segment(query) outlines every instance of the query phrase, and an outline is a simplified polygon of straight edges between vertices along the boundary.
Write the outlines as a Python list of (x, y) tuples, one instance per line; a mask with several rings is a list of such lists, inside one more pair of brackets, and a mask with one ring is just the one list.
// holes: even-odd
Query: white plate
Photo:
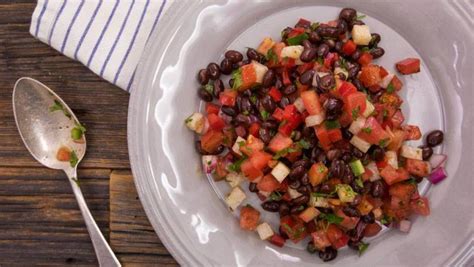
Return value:
[[(219, 266), (226, 265), (277, 265), (322, 263), (317, 256), (309, 254), (297, 246), (280, 248), (259, 240), (255, 234), (240, 230), (237, 222), (220, 199), (228, 190), (223, 183), (211, 187), (208, 180), (200, 171), (200, 158), (194, 149), (192, 133), (185, 128), (183, 122), (187, 115), (199, 108), (196, 77), (197, 70), (212, 61), (220, 62), (223, 53), (229, 48), (244, 51), (247, 46), (256, 47), (262, 38), (269, 35), (276, 38), (285, 26), (294, 25), (299, 17), (321, 21), (336, 19), (341, 7), (330, 7), (332, 1), (319, 1), (317, 7), (309, 1), (243, 1), (176, 1), (170, 7), (151, 38), (137, 73), (129, 108), (129, 148), (132, 167), (138, 191), (150, 221), (166, 246), (179, 262), (185, 265)], [(360, 1), (350, 4), (360, 12), (369, 15), (364, 20), (373, 31), (382, 34), (381, 45), (387, 53), (377, 63), (390, 67), (399, 59), (411, 56), (422, 58), (422, 73), (404, 77), (404, 110), (409, 122), (419, 124), (424, 132), (434, 129), (443, 129), (446, 133), (442, 150), (449, 155), (447, 170), (450, 176), (436, 187), (422, 186), (430, 200), (432, 213), (428, 218), (416, 218), (411, 232), (407, 236), (393, 230), (375, 239), (362, 258), (351, 251), (341, 250), (336, 260), (328, 264), (359, 266), (390, 265), (428, 266), (466, 264), (472, 255), (474, 226), (471, 193), (474, 188), (470, 174), (470, 162), (473, 158), (472, 123), (473, 119), (472, 64), (473, 35), (470, 29), (467, 2), (457, 1), (399, 1), (382, 2), (376, 1)]]

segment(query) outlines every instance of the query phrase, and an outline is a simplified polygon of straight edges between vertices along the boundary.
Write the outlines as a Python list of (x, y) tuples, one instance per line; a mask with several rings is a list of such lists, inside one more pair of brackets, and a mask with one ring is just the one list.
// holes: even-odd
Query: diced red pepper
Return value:
[(290, 81), (288, 70), (286, 69), (284, 69), (282, 73), (283, 83), (285, 85), (290, 85), (291, 83), (291, 79)]
[(207, 114), (218, 114), (220, 109), (220, 107), (219, 106), (209, 102), (207, 103), (206, 104), (206, 110)]
[(282, 94), (276, 87), (272, 87), (269, 91), (268, 93), (273, 99), (275, 101), (279, 102), (281, 99), (282, 98)]
[(369, 53), (367, 52), (363, 52), (359, 58), (357, 62), (363, 66), (369, 65), (372, 61), (373, 60), (373, 56)]
[(392, 84), (393, 88), (397, 91), (401, 90), (403, 86), (403, 84), (399, 78), (395, 75), (392, 79), (390, 83)]
[(284, 111), (280, 108), (276, 108), (273, 114), (272, 115), (276, 120), (281, 121), (283, 120), (283, 113)]
[(352, 83), (344, 81), (343, 83), (342, 81), (340, 88), (339, 86), (338, 92), (340, 96), (340, 97), (344, 98), (344, 97), (353, 93), (357, 92), (357, 89)]
[(402, 74), (406, 75), (415, 73), (420, 72), (420, 59), (414, 58), (408, 58), (406, 59), (405, 59), (396, 63), (396, 67), (398, 71)]
[(225, 123), (223, 119), (217, 115), (213, 113), (209, 114), (208, 115), (208, 119), (210, 128), (214, 130), (220, 131), (221, 130), (225, 127)]
[(340, 228), (333, 224), (329, 224), (329, 225), (326, 231), (328, 239), (334, 248), (338, 249), (347, 245), (349, 238)]
[(258, 138), (259, 138), (259, 134), (260, 124), (256, 122), (255, 122), (251, 124), (249, 128), (249, 133), (254, 136)]
[(365, 94), (361, 92), (355, 92), (344, 97), (344, 107), (345, 111), (349, 113), (354, 119), (362, 115), (366, 108), (366, 98), (367, 98)]
[(282, 231), (295, 243), (297, 243), (303, 239), (307, 236), (307, 232), (303, 221), (297, 217), (288, 215), (283, 217), (280, 220), (280, 224), (282, 227)]
[(282, 61), (283, 68), (284, 67), (288, 69), (294, 67), (296, 64), (296, 60), (292, 58), (283, 58)]
[(314, 62), (310, 62), (308, 63), (304, 63), (304, 64), (297, 67), (297, 72), (300, 74), (302, 74), (308, 70), (312, 69), (314, 66)]
[(388, 72), (384, 67), (380, 66), (380, 77), (383, 78), (389, 74)]
[(320, 125), (315, 127), (315, 132), (320, 144), (323, 149), (328, 150), (329, 150), (331, 145), (331, 141), (329, 137), (328, 133), (324, 125)]
[(219, 98), (219, 102), (222, 104), (220, 105), (233, 106), (235, 105), (236, 98), (238, 94), (237, 91), (229, 89), (225, 89), (224, 91), (220, 93)]
[(357, 46), (352, 40), (348, 40), (347, 42), (343, 44), (342, 48), (342, 52), (348, 56), (353, 54), (356, 50)]
[(329, 69), (332, 68), (332, 64), (339, 59), (339, 57), (337, 53), (328, 53), (324, 59), (324, 66)]
[(288, 35), (288, 38), (291, 38), (299, 35), (305, 32), (305, 29), (301, 27), (295, 27), (297, 28), (293, 28)]
[(328, 135), (331, 142), (336, 142), (340, 140), (342, 140), (342, 133), (340, 129), (338, 128), (333, 129), (327, 130)]

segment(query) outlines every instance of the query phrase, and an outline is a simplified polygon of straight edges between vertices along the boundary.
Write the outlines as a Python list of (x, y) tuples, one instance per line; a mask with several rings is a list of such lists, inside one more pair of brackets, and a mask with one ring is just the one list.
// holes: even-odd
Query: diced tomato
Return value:
[(255, 153), (264, 149), (264, 144), (262, 140), (251, 135), (249, 135), (249, 136), (246, 143), (244, 145), (240, 146), (240, 151), (246, 155), (248, 156), (252, 156)]
[(307, 232), (303, 221), (297, 217), (288, 215), (281, 218), (280, 221), (282, 231), (295, 243), (297, 243), (303, 239), (307, 236)]
[(358, 138), (359, 137), (368, 142), (371, 144), (378, 144), (382, 141), (385, 140), (389, 141), (389, 136), (387, 132), (385, 131), (374, 117), (368, 117), (362, 129), (358, 134)]
[(372, 62), (373, 58), (373, 56), (368, 52), (363, 52), (359, 58), (358, 61), (358, 63), (362, 65), (362, 66), (366, 66), (370, 64)]
[(291, 83), (291, 79), (290, 81), (288, 70), (286, 69), (284, 69), (282, 73), (282, 75), (283, 81), (282, 81), (284, 85), (290, 85)]
[(279, 133), (280, 133), (286, 136), (290, 136), (292, 131), (293, 131), (294, 127), (292, 127), (292, 125), (286, 121), (284, 121), (284, 123), (280, 125), (279, 130), (278, 128)]
[(421, 137), (421, 132), (418, 126), (412, 125), (407, 125), (403, 126), (403, 129), (406, 134), (406, 140), (419, 140)]
[(322, 183), (327, 176), (327, 175), (329, 172), (328, 168), (322, 163), (316, 163), (312, 165), (308, 173), (309, 179), (312, 186), (315, 186)]
[(251, 231), (255, 230), (258, 224), (260, 217), (260, 212), (254, 208), (248, 205), (241, 208), (240, 213), (240, 227), (245, 230)]
[(229, 89), (225, 89), (224, 91), (220, 93), (219, 98), (219, 102), (222, 104), (220, 105), (233, 106), (235, 105), (236, 98), (238, 93), (237, 92), (237, 91)]
[(382, 229), (382, 228), (379, 224), (375, 223), (371, 223), (373, 224), (368, 224), (365, 228), (363, 233), (364, 235), (364, 237), (372, 237), (378, 234)]
[(254, 136), (258, 138), (259, 136), (259, 134), (260, 124), (256, 122), (255, 122), (251, 124), (249, 128), (249, 133)]
[(387, 184), (390, 185), (406, 180), (410, 177), (407, 171), (403, 168), (396, 169), (392, 167), (393, 166), (387, 164), (380, 173), (380, 174)]
[(285, 239), (279, 235), (278, 234), (274, 234), (270, 239), (269, 241), (273, 244), (279, 247), (283, 247), (285, 242)]
[(213, 130), (209, 130), (208, 132), (201, 137), (201, 145), (202, 149), (206, 151), (211, 153), (215, 151), (221, 145), (224, 138), (224, 134), (220, 131)]
[(357, 92), (357, 89), (352, 83), (344, 81), (341, 85), (338, 90), (337, 90), (340, 96), (340, 97), (344, 98), (344, 97), (356, 92)]
[(299, 35), (305, 32), (305, 29), (301, 27), (295, 27), (297, 28), (293, 28), (288, 35), (288, 38), (291, 38)]
[(296, 64), (296, 60), (292, 58), (283, 58), (281, 61), (282, 65), (285, 69), (289, 69), (294, 67)]
[(322, 110), (321, 104), (319, 100), (319, 98), (317, 94), (314, 90), (308, 90), (310, 91), (305, 91), (301, 93), (301, 97), (306, 110), (307, 110), (310, 115), (313, 115), (320, 114)]
[(328, 53), (324, 59), (324, 66), (327, 68), (332, 68), (333, 63), (339, 59), (339, 57), (337, 53)]
[(295, 144), (293, 144), (292, 147), (293, 147), (295, 151), (291, 152), (290, 152), (287, 154), (286, 154), (285, 158), (289, 160), (290, 162), (294, 162), (299, 159), (302, 154), (302, 152), (299, 146)]
[(401, 110), (397, 110), (393, 116), (391, 117), (391, 121), (393, 128), (399, 128), (404, 121), (405, 119), (403, 114)]
[(333, 224), (329, 224), (329, 225), (326, 231), (327, 235), (328, 238), (330, 242), (335, 249), (338, 249), (347, 245), (349, 238), (340, 228)]
[(214, 130), (218, 131), (222, 130), (225, 126), (225, 123), (223, 119), (217, 115), (213, 113), (209, 114), (208, 115), (208, 119), (210, 128)]
[(69, 161), (71, 158), (71, 150), (68, 148), (63, 146), (59, 148), (56, 154), (56, 159), (59, 161)]
[(396, 67), (397, 69), (400, 73), (405, 75), (420, 72), (420, 59), (414, 58), (409, 58), (405, 59), (396, 63)]
[(258, 151), (254, 153), (251, 155), (250, 160), (255, 168), (262, 170), (267, 166), (268, 162), (272, 159), (272, 155), (268, 153), (262, 151)]
[(250, 181), (252, 181), (262, 176), (263, 174), (263, 172), (255, 167), (249, 159), (247, 159), (243, 161), (240, 167), (242, 172), (249, 180)]
[(297, 67), (297, 71), (300, 75), (307, 71), (308, 70), (312, 69), (314, 66), (314, 62), (308, 62), (310, 63), (305, 63)]
[(356, 45), (352, 40), (348, 40), (347, 42), (343, 44), (342, 48), (342, 52), (346, 55), (352, 55), (356, 50)]
[(217, 177), (216, 181), (217, 180), (220, 180), (226, 177), (228, 173), (224, 159), (219, 157), (217, 161), (216, 170), (215, 174)]
[(376, 164), (378, 169), (381, 170), (385, 168), (388, 164), (386, 159), (379, 161), (376, 162)]
[(278, 56), (278, 62), (274, 62), (276, 63), (272, 65), (273, 64), (268, 65), (268, 67), (274, 67), (279, 64), (279, 63), (282, 59), (281, 56), (281, 52), (286, 45), (284, 42), (281, 42), (274, 45), (273, 48), (274, 53)]
[(209, 102), (207, 102), (206, 105), (206, 110), (207, 114), (218, 114), (220, 109), (219, 106)]
[(346, 127), (350, 125), (352, 121), (352, 115), (348, 113), (345, 109), (339, 118), (339, 123), (340, 123), (342, 127)]
[(339, 225), (348, 230), (354, 229), (359, 221), (360, 219), (360, 217), (350, 217), (345, 214), (342, 210), (343, 209), (338, 209), (335, 213), (335, 214), (343, 219), (340, 223)]
[(340, 129), (338, 128), (333, 129), (327, 130), (328, 135), (331, 142), (336, 142), (340, 140), (342, 140), (342, 133)]
[(280, 126), (279, 128), (279, 132), (285, 135), (289, 136), (294, 129), (297, 128), (302, 121), (302, 118), (300, 114), (296, 108), (293, 104), (290, 104), (285, 107), (282, 118), (283, 122)]
[(392, 82), (390, 82), (396, 91), (398, 91), (402, 89), (403, 85), (403, 84), (399, 78), (395, 75), (394, 76), (391, 81)]
[(261, 191), (269, 192), (273, 192), (274, 190), (278, 189), (280, 185), (278, 181), (270, 174), (264, 176), (263, 177), (257, 184), (257, 188)]
[(283, 117), (283, 110), (280, 108), (276, 108), (273, 114), (272, 115), (276, 120), (281, 121), (282, 121)]
[(283, 120), (285, 120), (291, 123), (294, 121), (298, 121), (299, 119), (300, 114), (299, 113), (295, 106), (296, 105), (290, 104), (284, 108), (283, 115)]
[(420, 197), (419, 199), (413, 200), (410, 203), (411, 209), (412, 209), (414, 213), (424, 216), (426, 216), (430, 215), (430, 211), (429, 202), (427, 198), (425, 197)]
[(380, 75), (380, 67), (376, 65), (370, 65), (366, 66), (363, 66), (360, 74), (359, 79), (365, 87), (369, 87), (375, 85), (377, 85), (382, 79)]
[(327, 236), (326, 232), (323, 230), (318, 230), (318, 231), (311, 233), (312, 238), (313, 240), (313, 244), (320, 250), (322, 250), (327, 247), (331, 246), (331, 243)]
[(411, 199), (412, 195), (417, 191), (417, 189), (416, 185), (412, 184), (402, 183), (398, 183), (393, 185), (392, 185), (389, 190), (389, 194), (396, 197), (400, 199)]
[(241, 66), (241, 86), (237, 90), (242, 91), (251, 88), (256, 83), (257, 79), (256, 72), (254, 67), (253, 64), (249, 64)]
[(269, 91), (268, 93), (273, 99), (275, 101), (279, 102), (281, 99), (282, 98), (282, 94), (276, 87), (272, 87)]
[(322, 148), (328, 151), (331, 145), (331, 141), (328, 134), (328, 131), (327, 131), (325, 126), (324, 125), (320, 125), (315, 127), (314, 126), (316, 135)]
[(406, 159), (405, 166), (405, 167), (410, 174), (415, 175), (419, 177), (425, 177), (429, 175), (430, 173), (430, 166), (429, 162), (413, 159)]
[(356, 115), (356, 117), (361, 116), (365, 110), (366, 106), (366, 100), (367, 98), (365, 94), (361, 92), (355, 92), (344, 97), (344, 104), (345, 102), (344, 109), (351, 115)]
[(293, 143), (292, 139), (290, 137), (277, 133), (271, 140), (268, 146), (268, 147), (271, 151), (275, 153), (282, 150), (287, 148), (291, 146)]
[(382, 79), (389, 74), (388, 72), (384, 67), (380, 66), (380, 76)]

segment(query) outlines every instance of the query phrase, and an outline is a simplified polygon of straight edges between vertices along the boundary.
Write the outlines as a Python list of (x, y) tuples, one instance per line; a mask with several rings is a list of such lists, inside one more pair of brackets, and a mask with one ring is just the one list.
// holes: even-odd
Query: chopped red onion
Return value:
[(204, 155), (206, 156), (202, 156), (202, 161), (204, 172), (208, 174), (213, 172), (215, 169), (217, 165), (217, 156), (213, 155)]
[(411, 227), (411, 222), (407, 220), (403, 220), (399, 222), (398, 227), (401, 232), (408, 233), (410, 231)]
[(429, 161), (432, 168), (433, 169), (435, 169), (441, 166), (444, 166), (444, 164), (447, 158), (447, 156), (443, 154), (434, 154), (430, 157)]
[(445, 169), (442, 166), (435, 169), (435, 170), (431, 172), (430, 176), (427, 178), (429, 179), (431, 183), (436, 184), (445, 179), (447, 176)]
[(250, 119), (250, 123), (254, 123), (259, 121), (258, 117), (254, 115), (250, 115), (249, 117)]

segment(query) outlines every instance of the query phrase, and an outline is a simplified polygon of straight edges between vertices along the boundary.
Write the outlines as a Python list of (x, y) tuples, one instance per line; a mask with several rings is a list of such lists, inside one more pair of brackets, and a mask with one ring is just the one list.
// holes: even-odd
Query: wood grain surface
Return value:
[(128, 94), (97, 76), (81, 64), (65, 57), (53, 49), (33, 38), (29, 33), (29, 25), (36, 0), (0, 0), (0, 266), (49, 266), (60, 265), (97, 266), (94, 251), (68, 181), (62, 172), (44, 168), (31, 157), (21, 141), (16, 128), (12, 111), (11, 96), (14, 83), (20, 77), (27, 76), (40, 80), (60, 95), (74, 111), (78, 118), (87, 128), (87, 153), (79, 168), (79, 177), (84, 195), (93, 215), (102, 231), (125, 266), (166, 266), (176, 264), (151, 227), (139, 202), (130, 171), (126, 137)]

